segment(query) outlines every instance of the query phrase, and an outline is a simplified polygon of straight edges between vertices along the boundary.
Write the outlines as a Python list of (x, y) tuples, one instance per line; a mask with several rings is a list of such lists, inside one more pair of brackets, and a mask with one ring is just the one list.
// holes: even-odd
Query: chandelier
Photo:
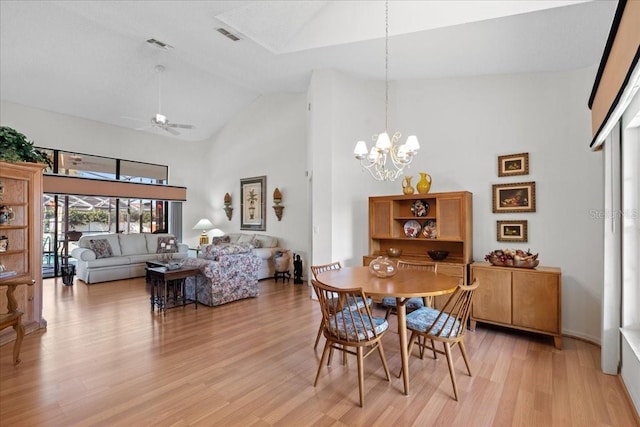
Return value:
[(387, 130), (388, 120), (388, 62), (389, 50), (388, 46), (389, 32), (389, 9), (388, 0), (385, 3), (385, 123), (384, 132), (373, 136), (372, 140), (376, 141), (369, 151), (364, 141), (358, 141), (355, 147), (354, 152), (355, 157), (360, 161), (362, 168), (368, 170), (374, 179), (381, 181), (393, 181), (401, 175), (404, 168), (410, 164), (420, 147), (416, 135), (409, 136), (404, 144), (400, 145), (400, 139), (401, 135), (398, 131), (390, 137)]

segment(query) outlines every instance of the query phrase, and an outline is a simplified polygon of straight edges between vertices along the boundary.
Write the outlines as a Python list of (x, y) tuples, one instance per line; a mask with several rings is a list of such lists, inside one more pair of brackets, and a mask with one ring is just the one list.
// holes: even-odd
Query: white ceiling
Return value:
[[(159, 107), (157, 63), (164, 65), (161, 112), (172, 122), (194, 124), (194, 130), (180, 130), (182, 140), (204, 140), (219, 131), (223, 124), (260, 95), (281, 92), (305, 92), (313, 70), (331, 68), (364, 79), (384, 80), (384, 1), (0, 1), (0, 93), (3, 100), (134, 129), (146, 126)], [(554, 71), (583, 68), (599, 63), (617, 5), (616, 1), (408, 1), (392, 0), (389, 5), (389, 79), (393, 80), (489, 74)], [(234, 43), (216, 31), (221, 26), (242, 39)], [(162, 50), (145, 42), (152, 37), (174, 48)], [(160, 129), (145, 129), (149, 131), (169, 135)]]

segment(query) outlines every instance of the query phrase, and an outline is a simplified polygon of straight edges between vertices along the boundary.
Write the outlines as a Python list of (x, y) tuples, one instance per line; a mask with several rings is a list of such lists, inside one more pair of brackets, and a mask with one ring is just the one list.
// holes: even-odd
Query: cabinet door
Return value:
[(472, 317), (480, 321), (484, 320), (509, 325), (511, 324), (511, 300), (512, 296), (511, 291), (511, 272), (507, 270), (503, 270), (488, 268), (472, 268), (472, 282), (476, 277), (480, 283), (473, 297)]
[(559, 333), (558, 287), (559, 285), (558, 275), (532, 272), (518, 271), (513, 273), (513, 325), (517, 326), (554, 333)]
[(437, 199), (437, 218), (438, 238), (444, 239), (463, 240), (463, 223), (462, 200), (460, 197), (450, 198), (442, 197)]
[(370, 236), (374, 237), (392, 237), (392, 220), (391, 203), (388, 201), (371, 201), (369, 211), (370, 215), (369, 219), (370, 229)]

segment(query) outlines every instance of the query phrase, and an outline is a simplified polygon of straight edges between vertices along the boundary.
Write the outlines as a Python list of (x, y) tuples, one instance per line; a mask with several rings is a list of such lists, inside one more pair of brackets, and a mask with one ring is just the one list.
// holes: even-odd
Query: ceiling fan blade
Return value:
[(168, 123), (167, 126), (169, 127), (176, 128), (189, 129), (193, 129), (194, 127), (193, 125), (187, 124), (182, 124)]
[(163, 129), (168, 132), (172, 134), (173, 135), (179, 135), (181, 134), (177, 131), (168, 127), (164, 127)]

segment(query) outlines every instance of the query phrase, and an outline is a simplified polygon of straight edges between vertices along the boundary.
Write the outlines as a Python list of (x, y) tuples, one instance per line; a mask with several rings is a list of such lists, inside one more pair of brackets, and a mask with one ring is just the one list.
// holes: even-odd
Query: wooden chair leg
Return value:
[(21, 346), (23, 339), (25, 330), (22, 324), (21, 319), (18, 319), (18, 323), (13, 326), (16, 333), (16, 339), (14, 344), (13, 355), (14, 364), (16, 365), (20, 363), (20, 359), (19, 357)]
[(359, 393), (360, 403), (360, 407), (364, 407), (364, 371), (363, 367), (364, 363), (363, 358), (363, 347), (359, 346), (357, 348), (357, 357), (358, 373)]
[(327, 356), (330, 346), (329, 342), (327, 341), (326, 341), (318, 368), (316, 377), (314, 383), (314, 387), (315, 387), (319, 378), (324, 361)]
[(449, 370), (453, 388), (454, 394), (454, 399), (458, 402), (458, 392), (456, 380), (455, 376), (453, 360), (451, 352), (451, 348), (449, 343), (444, 342), (444, 348), (447, 360)]
[(323, 323), (321, 322), (319, 327), (317, 335), (314, 346), (314, 350), (316, 349), (319, 343), (320, 339), (322, 335), (323, 325)]
[(468, 357), (466, 350), (466, 348), (463, 340), (460, 340), (458, 344), (464, 360), (469, 376), (472, 376), (472, 374)]
[(381, 342), (380, 341), (377, 345), (378, 350), (380, 358), (384, 368), (387, 380), (388, 381), (390, 381), (390, 374), (386, 360), (384, 353), (383, 347)]
[(385, 315), (385, 320), (388, 320), (388, 318), (392, 311), (392, 307), (387, 307)]

